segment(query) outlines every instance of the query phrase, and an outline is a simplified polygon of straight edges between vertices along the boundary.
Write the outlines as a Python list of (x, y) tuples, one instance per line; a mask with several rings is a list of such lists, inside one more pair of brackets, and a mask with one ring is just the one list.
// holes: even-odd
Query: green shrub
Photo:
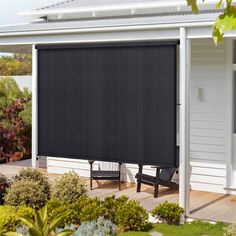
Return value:
[(109, 220), (118, 225), (120, 229), (124, 231), (133, 230), (139, 231), (141, 230), (145, 230), (149, 225), (147, 221), (148, 219), (148, 213), (138, 202), (130, 200), (125, 196), (119, 198), (115, 198), (115, 196), (108, 197), (103, 200), (96, 198), (90, 198), (86, 196), (80, 196), (75, 203), (70, 203), (57, 200), (52, 200), (48, 202), (48, 208), (50, 220), (56, 216), (60, 215), (66, 212), (70, 212), (61, 223), (58, 227), (63, 228), (67, 225), (76, 225), (78, 226), (85, 222), (88, 222), (96, 220), (100, 217), (104, 217), (105, 219)]
[(70, 203), (76, 202), (76, 201), (80, 196), (85, 195), (86, 191), (87, 191), (87, 187), (85, 179), (81, 178), (79, 175), (74, 172), (71, 172), (64, 174), (61, 178), (56, 181), (53, 187), (52, 192), (52, 199), (55, 200), (59, 200), (64, 201)]
[(69, 204), (62, 201), (56, 200), (49, 200), (47, 203), (48, 210), (48, 214), (52, 214), (53, 211), (58, 208), (62, 206), (63, 205), (68, 206)]
[(4, 198), (5, 199), (5, 203), (13, 206), (26, 205), (36, 209), (41, 207), (45, 205), (46, 202), (48, 197), (44, 192), (44, 190), (40, 184), (32, 180), (21, 180), (14, 182), (7, 190), (7, 192)]
[(73, 235), (74, 236), (115, 236), (116, 234), (116, 229), (115, 224), (110, 221), (111, 220), (106, 220), (102, 217), (100, 217), (95, 221), (91, 221), (83, 223), (79, 228)]
[(17, 216), (20, 217), (25, 217), (31, 219), (33, 219), (34, 218), (35, 210), (32, 208), (28, 206), (24, 205), (20, 205), (17, 209)]
[(105, 212), (105, 208), (102, 205), (102, 201), (97, 198), (91, 198), (82, 196), (82, 197), (79, 198), (75, 204), (73, 204), (74, 209), (75, 209), (78, 211), (80, 211), (80, 222), (83, 223), (83, 222), (96, 220), (101, 216), (103, 216)]
[(19, 227), (20, 221), (17, 215), (17, 209), (15, 207), (7, 205), (3, 205), (5, 206), (0, 206), (0, 231), (10, 231), (15, 230), (18, 225)]
[(68, 214), (58, 226), (58, 227), (63, 228), (67, 225), (79, 225), (80, 223), (80, 217), (79, 212), (75, 211), (77, 210), (73, 208), (72, 204), (67, 203), (57, 200), (50, 200), (52, 201), (48, 201), (48, 214), (49, 220), (51, 220), (55, 218), (58, 215), (64, 214), (65, 212), (69, 212)]
[(21, 226), (22, 225), (20, 221), (19, 217), (25, 217), (30, 218), (32, 219), (34, 214), (34, 210), (31, 208), (23, 205), (18, 208), (8, 205), (3, 205), (5, 206), (0, 206), (0, 231), (5, 231), (3, 232), (10, 231), (15, 231), (17, 227)]
[(102, 201), (102, 205), (105, 210), (104, 216), (105, 218), (110, 220), (116, 224), (121, 230), (125, 231), (134, 230), (139, 231), (146, 230), (149, 225), (147, 221), (148, 219), (148, 214), (146, 210), (136, 201), (131, 200), (126, 196), (122, 196), (118, 198), (117, 199), (114, 195), (112, 196), (107, 197)]
[(3, 200), (4, 197), (5, 192), (6, 194), (6, 189), (10, 186), (10, 182), (4, 175), (0, 174), (0, 204), (1, 206), (4, 202), (4, 198)]
[(116, 196), (114, 195), (106, 197), (102, 202), (102, 205), (105, 210), (104, 217), (107, 219), (112, 220), (110, 221), (115, 222), (115, 218), (117, 210), (120, 206), (126, 203), (130, 199), (126, 196), (122, 196), (118, 198), (114, 197)]
[(86, 196), (80, 196), (75, 203), (68, 203), (56, 200), (49, 201), (48, 204), (48, 209), (50, 218), (52, 218), (65, 212), (69, 212), (65, 219), (61, 222), (60, 227), (62, 228), (66, 226), (64, 225), (79, 225), (84, 222), (88, 221), (92, 221), (97, 219), (101, 216), (104, 215), (105, 209), (102, 207), (101, 202), (98, 198), (90, 198)]
[(132, 200), (129, 200), (123, 204), (120, 204), (117, 209), (115, 216), (115, 222), (114, 222), (121, 230), (126, 231), (141, 231), (146, 230), (149, 225), (148, 222), (148, 214), (146, 210), (136, 201)]
[(14, 181), (26, 180), (30, 180), (35, 182), (41, 186), (43, 191), (46, 196), (47, 194), (47, 199), (51, 198), (50, 197), (50, 186), (49, 181), (47, 177), (47, 176), (42, 173), (37, 169), (33, 168), (24, 168), (20, 170), (19, 174), (15, 176)]
[(224, 236), (236, 236), (236, 223), (230, 225), (224, 229)]
[(157, 218), (168, 224), (179, 224), (181, 215), (184, 213), (184, 209), (181, 207), (176, 203), (172, 203), (165, 201), (165, 202), (160, 204), (151, 211), (152, 215)]

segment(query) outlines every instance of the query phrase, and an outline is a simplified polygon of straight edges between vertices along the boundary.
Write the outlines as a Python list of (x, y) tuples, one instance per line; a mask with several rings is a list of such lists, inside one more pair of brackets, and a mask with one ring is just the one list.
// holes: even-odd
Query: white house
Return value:
[[(33, 53), (33, 147), (32, 165), (36, 167), (36, 157), (38, 153), (38, 140), (37, 89), (38, 67), (37, 54), (38, 50), (35, 45), (112, 43), (143, 42), (147, 43), (162, 41), (179, 40), (178, 60), (179, 68), (178, 74), (179, 82), (179, 116), (178, 141), (180, 148), (179, 176), (180, 190), (180, 203), (188, 209), (188, 186), (190, 176), (190, 189), (223, 193), (236, 194), (236, 110), (235, 99), (236, 87), (234, 82), (236, 73), (236, 50), (235, 45), (236, 32), (228, 32), (220, 45), (216, 48), (211, 37), (213, 23), (219, 12), (214, 12), (215, 0), (207, 1), (199, 6), (201, 10), (199, 15), (194, 15), (186, 4), (185, 0), (172, 0), (168, 1), (160, 0), (90, 0), (68, 0), (42, 8), (19, 13), (29, 18), (30, 23), (24, 25), (0, 27), (0, 51), (10, 52), (15, 51)], [(83, 176), (89, 176), (89, 165), (87, 160), (48, 157), (48, 173), (63, 173), (72, 169), (76, 170)], [(122, 176), (129, 181), (134, 181), (134, 176), (137, 172), (137, 164), (126, 164)], [(148, 165), (145, 171), (151, 171)]]

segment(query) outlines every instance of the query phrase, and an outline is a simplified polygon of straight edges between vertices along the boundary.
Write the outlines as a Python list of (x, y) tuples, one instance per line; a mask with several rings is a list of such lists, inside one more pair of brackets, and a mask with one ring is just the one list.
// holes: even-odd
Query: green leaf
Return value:
[(42, 236), (43, 234), (38, 230), (41, 230), (33, 227), (28, 229), (29, 231), (30, 236)]
[(25, 218), (21, 217), (19, 219), (21, 220), (23, 224), (24, 224), (30, 228), (36, 227), (35, 226), (33, 222), (30, 218), (24, 217)]
[(52, 231), (48, 224), (45, 224), (43, 230), (44, 234), (46, 235), (50, 235)]
[(223, 38), (223, 34), (220, 33), (218, 28), (214, 26), (213, 28), (213, 32), (212, 35), (215, 45), (217, 45), (221, 42)]
[(7, 236), (23, 236), (25, 235), (15, 232), (8, 232), (3, 235)]
[(232, 30), (236, 30), (236, 15), (234, 11), (234, 10), (230, 12), (232, 13), (224, 13), (222, 14), (217, 18), (213, 27), (213, 33), (212, 33), (214, 41), (216, 45), (220, 42), (221, 42), (226, 31)]
[(39, 211), (35, 212), (35, 224), (37, 228), (42, 229), (44, 225), (43, 221), (41, 217), (41, 215)]
[(217, 3), (216, 8), (217, 11), (221, 6), (223, 0), (221, 0)]
[[(236, 30), (236, 7), (235, 3), (231, 0), (225, 0), (225, 3), (226, 5), (224, 9), (224, 13), (219, 15), (219, 17), (217, 18), (213, 27), (213, 31), (212, 33), (213, 39), (216, 45), (220, 42), (221, 42), (226, 31), (235, 30)], [(196, 15), (199, 11), (198, 6), (198, 1), (196, 0), (186, 0), (189, 7), (190, 5), (193, 11)], [(218, 10), (221, 6), (223, 2), (223, 0), (218, 0), (217, 4), (216, 5), (216, 10)], [(202, 0), (203, 2), (205, 1), (203, 0)]]
[(67, 229), (65, 230), (64, 230), (56, 234), (55, 236), (69, 236), (73, 234), (75, 232), (72, 230)]
[(51, 221), (53, 222), (50, 223), (50, 227), (49, 227), (51, 231), (55, 231), (54, 230), (58, 224), (60, 224), (65, 218), (69, 213), (67, 211), (67, 213), (60, 215)]
[(46, 223), (47, 218), (47, 214), (48, 208), (47, 204), (42, 208), (41, 212), (41, 216), (44, 224)]
[(200, 11), (199, 10), (197, 4), (197, 0), (187, 0), (188, 6), (190, 6), (191, 7), (193, 12), (196, 14)]

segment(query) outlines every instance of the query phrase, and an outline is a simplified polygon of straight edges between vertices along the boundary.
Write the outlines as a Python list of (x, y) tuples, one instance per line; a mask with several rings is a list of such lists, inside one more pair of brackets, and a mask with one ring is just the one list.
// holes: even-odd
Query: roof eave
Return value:
[(102, 27), (80, 28), (75, 28), (67, 29), (69, 28), (61, 29), (39, 30), (24, 31), (4, 32), (0, 32), (0, 37), (13, 37), (26, 36), (47, 35), (72, 34), (92, 33), (101, 32), (112, 32), (131, 31), (152, 30), (156, 30), (173, 29), (183, 27), (190, 28), (207, 27), (211, 27), (214, 23), (214, 21), (210, 20), (209, 21), (195, 22), (184, 22), (174, 23), (152, 24), (133, 25), (121, 26), (112, 26)]
[[(156, 2), (144, 3), (122, 4), (109, 5), (88, 7), (72, 8), (52, 9), (34, 10), (22, 12), (19, 13), (20, 15), (33, 17), (58, 16), (58, 18), (63, 18), (63, 14), (69, 15), (72, 14), (77, 14), (79, 18), (83, 18), (84, 14), (86, 14), (89, 16), (94, 17), (94, 16), (98, 17), (111, 12), (111, 14), (115, 12), (119, 12), (120, 16), (127, 15), (127, 11), (131, 15), (137, 15), (142, 14), (146, 11), (148, 13), (161, 13), (166, 12), (164, 13), (183, 12), (190, 12), (190, 8), (187, 6), (186, 2), (180, 1), (182, 2)], [(210, 2), (206, 2), (203, 4), (199, 3), (200, 10), (211, 10), (215, 9), (216, 0)]]

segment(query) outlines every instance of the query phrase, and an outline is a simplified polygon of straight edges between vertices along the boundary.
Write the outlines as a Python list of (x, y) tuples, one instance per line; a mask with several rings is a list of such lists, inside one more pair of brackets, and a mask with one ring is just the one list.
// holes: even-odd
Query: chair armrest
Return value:
[(92, 160), (88, 160), (88, 161), (90, 165), (90, 178), (92, 178), (93, 167), (93, 163), (96, 162)]
[(91, 160), (88, 160), (89, 164), (91, 165), (96, 161)]
[(158, 169), (168, 169), (172, 167), (168, 166), (151, 166), (151, 168)]

